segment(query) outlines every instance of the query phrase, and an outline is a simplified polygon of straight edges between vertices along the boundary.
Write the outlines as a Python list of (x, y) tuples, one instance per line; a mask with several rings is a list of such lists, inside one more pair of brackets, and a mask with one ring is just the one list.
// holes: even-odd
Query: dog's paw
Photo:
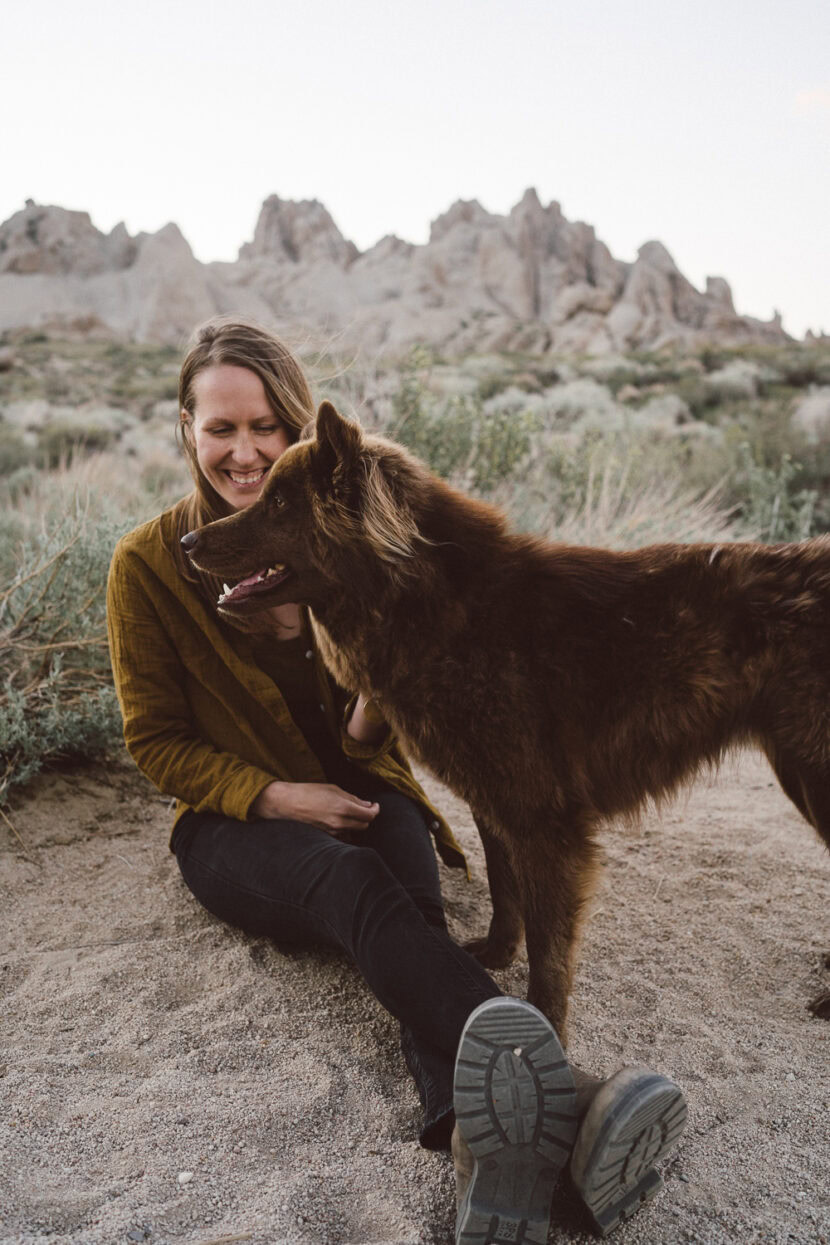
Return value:
[(496, 940), (488, 937), (472, 940), (464, 944), (466, 950), (471, 954), (485, 967), (491, 969), (499, 969), (508, 967), (516, 959), (518, 952), (518, 944), (501, 940)]
[(825, 991), (819, 995), (808, 1004), (808, 1008), (813, 1015), (822, 1019), (830, 1020), (830, 991)]

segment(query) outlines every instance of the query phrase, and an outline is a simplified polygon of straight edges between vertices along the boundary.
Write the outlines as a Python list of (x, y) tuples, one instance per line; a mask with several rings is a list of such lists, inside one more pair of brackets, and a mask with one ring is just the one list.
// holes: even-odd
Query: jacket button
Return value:
[(440, 825), (440, 823), (436, 820), (434, 820), (431, 824), (431, 828), (434, 830), (438, 830)]
[(306, 659), (312, 659), (313, 655), (313, 652), (310, 648), (305, 654)]
[(325, 705), (321, 703), (319, 706), (320, 710), (325, 713)]

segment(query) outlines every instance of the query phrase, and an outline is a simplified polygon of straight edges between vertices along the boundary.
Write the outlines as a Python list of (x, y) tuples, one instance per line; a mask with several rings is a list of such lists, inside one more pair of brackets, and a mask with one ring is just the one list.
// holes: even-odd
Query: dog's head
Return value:
[(259, 499), (246, 509), (187, 534), (181, 541), (193, 562), (200, 569), (225, 581), (225, 589), (219, 600), (220, 612), (232, 615), (254, 612), (289, 601), (321, 607), (337, 593), (376, 593), (401, 578), (419, 535), (411, 506), (429, 479), (427, 472), (401, 448), (379, 438), (364, 435), (358, 425), (341, 417), (329, 401), (321, 404), (312, 435), (287, 448), (271, 468)]

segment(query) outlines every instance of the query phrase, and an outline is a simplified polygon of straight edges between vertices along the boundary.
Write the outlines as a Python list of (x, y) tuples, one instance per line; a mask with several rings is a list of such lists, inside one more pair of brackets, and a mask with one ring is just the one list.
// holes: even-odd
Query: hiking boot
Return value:
[(687, 1115), (686, 1104), (681, 1090), (673, 1081), (646, 1068), (630, 1067), (622, 1069), (598, 1086), (581, 1121), (570, 1164), (571, 1178), (599, 1233), (605, 1237), (620, 1223), (629, 1218), (662, 1187), (662, 1178), (652, 1166), (673, 1148), (683, 1130)]
[(522, 1000), (503, 996), (487, 1000), (472, 1012), (461, 1035), (455, 1067), (454, 1094), (456, 1125), (452, 1148), (458, 1176), (459, 1204), (456, 1225), (456, 1245), (484, 1245), (492, 1241), (526, 1245), (546, 1245), (553, 1191), (558, 1177), (570, 1156), (577, 1130), (574, 1085), (568, 1063), (553, 1027), (536, 1008)]

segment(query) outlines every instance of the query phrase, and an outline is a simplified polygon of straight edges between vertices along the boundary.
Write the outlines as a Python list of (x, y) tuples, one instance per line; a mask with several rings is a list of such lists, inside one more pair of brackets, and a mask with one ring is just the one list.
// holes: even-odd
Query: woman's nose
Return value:
[(256, 463), (260, 456), (253, 435), (243, 432), (239, 432), (234, 440), (232, 447), (232, 459), (241, 465)]

